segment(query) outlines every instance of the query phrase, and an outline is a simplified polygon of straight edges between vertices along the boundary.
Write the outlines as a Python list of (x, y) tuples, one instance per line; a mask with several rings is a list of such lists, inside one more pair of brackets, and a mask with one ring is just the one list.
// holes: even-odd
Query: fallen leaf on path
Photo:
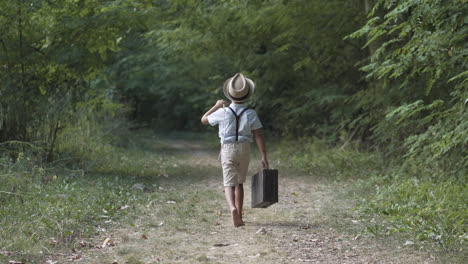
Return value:
[(356, 254), (351, 254), (349, 255), (345, 255), (345, 258), (351, 258), (359, 256)]
[(126, 205), (122, 205), (124, 206), (121, 206), (117, 209), (120, 210), (124, 210), (130, 208), (130, 206)]
[(213, 245), (215, 247), (223, 247), (231, 245), (228, 243), (218, 243)]
[(93, 247), (93, 245), (83, 240), (79, 242), (79, 245), (82, 247), (91, 247), (89, 248)]
[(256, 234), (266, 234), (266, 231), (265, 227), (264, 227), (260, 228), (260, 229), (256, 231)]
[(72, 261), (81, 259), (82, 256), (78, 254), (73, 254), (69, 256), (68, 259), (69, 260), (71, 260)]
[(107, 237), (102, 244), (101, 247), (104, 248), (106, 247), (107, 243), (110, 239), (111, 238)]
[(148, 237), (144, 234), (140, 237), (143, 239), (148, 239)]
[(103, 241), (103, 242), (101, 246), (101, 248), (105, 248), (107, 246), (113, 246), (115, 245), (113, 241), (108, 237)]

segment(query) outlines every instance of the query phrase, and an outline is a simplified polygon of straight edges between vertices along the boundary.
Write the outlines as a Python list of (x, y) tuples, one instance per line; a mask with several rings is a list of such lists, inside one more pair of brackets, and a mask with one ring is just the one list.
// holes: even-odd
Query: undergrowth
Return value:
[[(140, 142), (131, 137), (128, 129), (124, 127), (115, 127), (115, 119), (112, 127), (106, 127), (106, 123), (99, 119), (92, 119), (87, 115), (62, 131), (57, 142), (57, 151), (54, 162), (46, 163), (40, 158), (40, 151), (31, 143), (26, 147), (20, 142), (10, 142), (8, 148), (4, 147), (0, 153), (0, 263), (13, 259), (28, 263), (42, 262), (45, 256), (63, 247), (70, 247), (82, 240), (97, 235), (111, 222), (121, 220), (128, 214), (137, 215), (137, 204), (146, 203), (158, 195), (153, 190), (159, 176), (166, 176), (166, 160), (159, 155), (157, 149), (141, 146), (146, 142)], [(143, 185), (135, 187), (139, 183)]]
[[(367, 224), (363, 232), (378, 236), (387, 236), (397, 233), (407, 233), (414, 239), (409, 243), (421, 244), (428, 243), (445, 251), (466, 251), (466, 244), (468, 240), (468, 184), (466, 176), (452, 175), (439, 169), (436, 173), (413, 163), (410, 169), (404, 167), (404, 161), (397, 158), (384, 158), (377, 153), (370, 153), (359, 150), (358, 146), (352, 146), (342, 149), (335, 147), (329, 146), (319, 140), (310, 140), (297, 142), (289, 141), (282, 142), (278, 148), (283, 161), (287, 162), (290, 166), (308, 173), (312, 176), (339, 181), (353, 182), (364, 190), (375, 190), (367, 193), (359, 193), (360, 201), (356, 209)], [(379, 224), (369, 220), (376, 218), (383, 219)]]
[(382, 216), (386, 219), (386, 223), (369, 225), (365, 230), (375, 235), (390, 235), (397, 232), (403, 232), (411, 234), (413, 238), (413, 243), (423, 242), (430, 242), (441, 249), (448, 251), (462, 251), (466, 250), (468, 223), (468, 211), (467, 207), (468, 199), (468, 186), (466, 182), (453, 177), (445, 179), (435, 179), (427, 177), (411, 177), (407, 175), (375, 178), (371, 181), (377, 186), (376, 192), (366, 197), (360, 202), (358, 209), (362, 215), (370, 217), (376, 214)]
[(360, 152), (357, 146), (350, 145), (343, 149), (330, 147), (325, 143), (317, 139), (303, 139), (298, 141), (287, 140), (280, 143), (277, 148), (283, 158), (291, 168), (299, 169), (314, 176), (332, 180), (340, 180), (354, 178), (362, 178), (376, 173), (384, 168), (384, 162), (381, 156), (374, 153)]
[[(132, 189), (134, 179), (97, 175), (75, 176), (71, 174), (64, 173), (58, 176), (54, 175), (47, 184), (38, 182), (27, 186), (23, 186), (21, 192), (15, 191), (7, 195), (2, 195), (2, 205), (0, 209), (0, 223), (2, 230), (0, 237), (0, 247), (4, 255), (11, 254), (18, 257), (22, 257), (30, 261), (38, 260), (55, 248), (64, 247), (96, 234), (111, 221), (115, 221), (131, 211), (124, 206), (130, 206), (139, 202), (143, 202), (151, 198), (142, 192)], [(21, 176), (26, 177), (31, 175), (27, 172), (23, 172)]]
[[(77, 114), (76, 118), (65, 125), (58, 136), (53, 161), (48, 163), (44, 161), (40, 144), (20, 142), (5, 142), (0, 145), (0, 264), (12, 260), (24, 263), (40, 263), (61, 249), (79, 247), (82, 240), (87, 240), (106, 232), (112, 223), (130, 221), (147, 210), (140, 205), (148, 205), (159, 199), (179, 201), (182, 197), (166, 195), (160, 185), (162, 181), (167, 182), (182, 180), (178, 178), (188, 175), (194, 180), (203, 173), (195, 173), (193, 169), (177, 165), (172, 155), (166, 155), (170, 148), (161, 144), (158, 137), (177, 138), (183, 135), (188, 141), (201, 135), (176, 133), (162, 135), (150, 130), (132, 130), (127, 120), (105, 113), (94, 113), (87, 110)], [(188, 214), (190, 210), (168, 212), (165, 214)]]

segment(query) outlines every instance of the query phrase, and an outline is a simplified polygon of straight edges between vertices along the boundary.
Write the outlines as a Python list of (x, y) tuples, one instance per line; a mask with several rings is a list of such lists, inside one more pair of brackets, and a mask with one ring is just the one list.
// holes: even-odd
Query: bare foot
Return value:
[(240, 221), (242, 226), (245, 225), (245, 221), (244, 223), (243, 218), (242, 216), (243, 216), (242, 212), (238, 210), (238, 213), (240, 217)]
[(235, 227), (238, 227), (244, 224), (240, 217), (239, 213), (238, 213), (237, 209), (233, 208), (235, 209), (231, 209), (232, 219), (233, 217), (233, 223)]

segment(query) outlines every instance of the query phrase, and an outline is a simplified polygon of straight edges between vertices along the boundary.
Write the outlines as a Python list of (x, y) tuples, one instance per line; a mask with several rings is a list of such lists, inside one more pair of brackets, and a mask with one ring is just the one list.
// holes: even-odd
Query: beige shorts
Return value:
[(250, 160), (250, 142), (244, 143), (232, 143), (222, 144), (221, 148), (220, 157), (221, 162), (223, 171), (223, 176), (224, 186), (237, 186), (238, 184), (242, 184), (246, 181), (246, 177)]

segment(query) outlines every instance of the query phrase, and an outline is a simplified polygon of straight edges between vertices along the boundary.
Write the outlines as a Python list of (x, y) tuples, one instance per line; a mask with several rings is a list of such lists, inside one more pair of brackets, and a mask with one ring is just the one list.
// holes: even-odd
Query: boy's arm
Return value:
[(225, 105), (227, 103), (223, 100), (218, 100), (213, 107), (206, 112), (202, 117), (201, 120), (202, 124), (206, 124), (205, 125), (209, 124), (208, 118), (208, 114), (209, 115)]
[(262, 158), (261, 159), (262, 167), (265, 169), (269, 168), (268, 163), (266, 149), (263, 132), (262, 131), (261, 129), (255, 129), (257, 130), (252, 130), (256, 142)]

